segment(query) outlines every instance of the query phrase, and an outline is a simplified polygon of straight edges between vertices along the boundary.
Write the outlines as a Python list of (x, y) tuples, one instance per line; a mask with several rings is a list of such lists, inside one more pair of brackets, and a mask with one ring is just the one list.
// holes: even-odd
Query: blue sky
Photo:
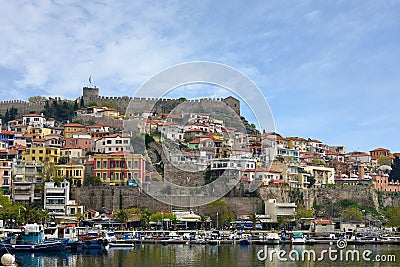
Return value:
[[(0, 99), (26, 99), (33, 95), (54, 96), (73, 99), (81, 95), (82, 86), (88, 86), (88, 76), (92, 75), (92, 84), (100, 88), (102, 95), (113, 96), (132, 95), (145, 80), (167, 67), (189, 61), (213, 61), (229, 65), (244, 73), (258, 85), (268, 101), (274, 116), (277, 131), (285, 136), (297, 136), (317, 138), (331, 145), (346, 145), (349, 151), (357, 149), (366, 151), (380, 146), (389, 148), (393, 151), (400, 151), (399, 133), (400, 39), (400, 1), (171, 1), (73, 1), (4, 1), (0, 13)], [(197, 97), (199, 92), (186, 90), (186, 97)]]

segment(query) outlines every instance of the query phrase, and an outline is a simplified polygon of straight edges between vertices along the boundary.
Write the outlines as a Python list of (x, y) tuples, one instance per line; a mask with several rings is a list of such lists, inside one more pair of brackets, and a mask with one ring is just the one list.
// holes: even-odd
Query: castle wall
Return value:
[[(124, 114), (129, 113), (133, 114), (137, 113), (141, 113), (151, 108), (158, 114), (163, 113), (169, 113), (180, 104), (186, 101), (182, 98), (178, 99), (174, 99), (142, 98), (135, 97), (135, 98), (126, 96), (120, 97), (113, 97), (99, 96), (99, 88), (93, 88), (83, 87), (83, 95), (84, 103), (87, 104), (91, 102), (94, 102), (100, 105), (105, 102), (109, 102), (115, 105), (119, 112)], [(210, 110), (215, 107), (215, 103), (217, 102), (221, 103), (222, 102), (226, 104), (230, 107), (240, 116), (240, 101), (232, 97), (228, 97), (226, 98), (205, 98), (193, 100), (186, 100), (188, 101), (200, 105), (202, 109), (206, 110)], [(128, 105), (130, 110), (127, 112)]]
[(32, 111), (36, 111), (34, 112), (39, 113), (44, 109), (45, 103), (45, 102), (34, 103), (30, 103), (25, 101), (19, 100), (12, 100), (8, 101), (0, 101), (0, 114), (5, 114), (8, 108), (9, 111), (12, 108), (17, 108), (18, 110), (18, 114), (21, 115), (27, 114), (31, 112)]

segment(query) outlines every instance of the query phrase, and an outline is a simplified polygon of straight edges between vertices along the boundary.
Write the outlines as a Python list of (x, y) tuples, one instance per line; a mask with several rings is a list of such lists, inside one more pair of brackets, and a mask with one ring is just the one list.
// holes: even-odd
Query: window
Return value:
[(103, 173), (103, 180), (106, 180), (107, 176), (107, 174), (105, 173)]
[(107, 140), (107, 144), (111, 144), (111, 140)]
[(138, 168), (138, 161), (134, 161), (134, 168)]
[(97, 161), (97, 168), (100, 168), (101, 165), (99, 164), (101, 164), (100, 161)]
[(107, 168), (107, 161), (103, 161), (103, 168)]
[(134, 173), (134, 179), (137, 179), (138, 177), (138, 173)]

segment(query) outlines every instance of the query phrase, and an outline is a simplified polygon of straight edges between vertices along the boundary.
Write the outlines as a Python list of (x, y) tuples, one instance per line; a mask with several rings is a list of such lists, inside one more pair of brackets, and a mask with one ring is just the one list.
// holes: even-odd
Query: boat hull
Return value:
[(60, 242), (56, 242), (52, 243), (34, 244), (1, 244), (0, 246), (0, 250), (2, 251), (23, 252), (30, 252), (51, 251), (62, 251), (66, 249), (66, 247), (64, 243)]

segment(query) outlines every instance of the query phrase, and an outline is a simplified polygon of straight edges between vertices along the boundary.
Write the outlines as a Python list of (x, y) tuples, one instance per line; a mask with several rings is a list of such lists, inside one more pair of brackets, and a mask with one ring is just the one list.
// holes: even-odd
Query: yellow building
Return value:
[(134, 182), (134, 181), (138, 184), (144, 182), (145, 178), (145, 159), (143, 155), (139, 154), (132, 154), (125, 151), (114, 152), (116, 153), (104, 154), (98, 154), (94, 155), (94, 175), (100, 178), (103, 184), (116, 185), (129, 185), (129, 182)]
[(27, 133), (32, 135), (34, 138), (35, 139), (40, 138), (44, 138), (44, 136), (51, 134), (51, 129), (43, 127), (36, 127), (28, 126), (27, 131)]
[(310, 175), (311, 176), (307, 178), (313, 177), (315, 180), (315, 186), (319, 186), (329, 184), (334, 184), (335, 182), (334, 180), (335, 172), (334, 168), (325, 167), (321, 166), (304, 166), (304, 171), (309, 173)]
[(61, 177), (67, 179), (72, 179), (72, 184), (75, 185), (79, 185), (77, 186), (83, 185), (84, 179), (85, 168), (83, 164), (67, 163), (66, 164), (56, 165), (54, 167), (54, 176)]
[(79, 132), (80, 132), (86, 129), (86, 127), (84, 125), (76, 123), (69, 123), (64, 125), (64, 136), (67, 138), (72, 138), (74, 133)]
[(51, 147), (34, 147), (30, 148), (27, 148), (25, 154), (23, 154), (23, 160), (26, 161), (46, 162), (53, 163), (58, 163), (58, 162), (60, 155), (60, 150), (59, 148)]
[(119, 112), (114, 108), (107, 108), (105, 109), (104, 109), (103, 113), (105, 117), (110, 117), (114, 118), (119, 116)]

